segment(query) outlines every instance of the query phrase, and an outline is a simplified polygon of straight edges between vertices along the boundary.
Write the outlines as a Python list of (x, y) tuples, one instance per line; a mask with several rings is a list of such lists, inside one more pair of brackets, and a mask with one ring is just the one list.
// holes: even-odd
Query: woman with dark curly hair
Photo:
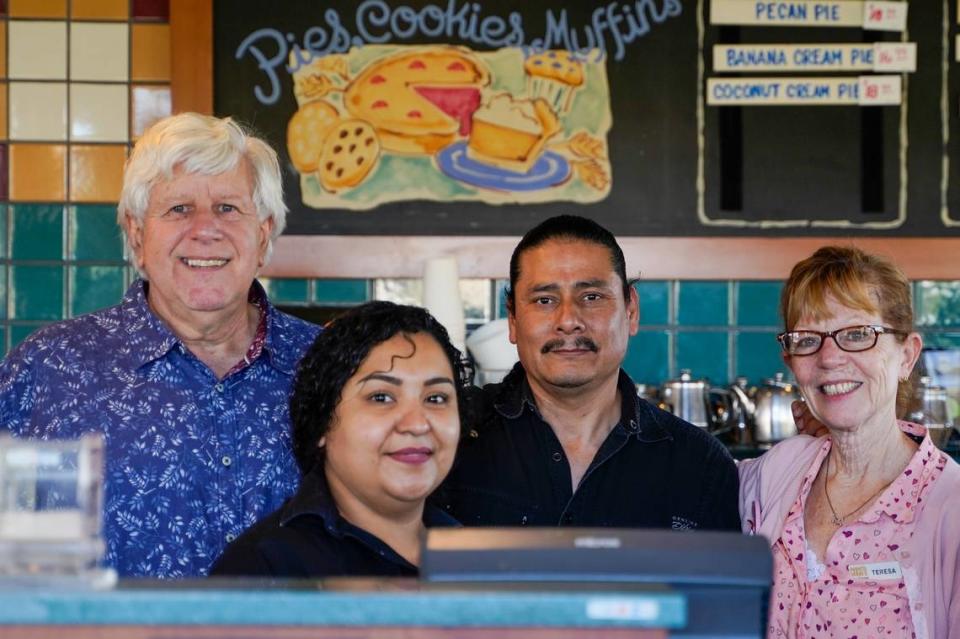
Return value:
[(278, 510), (249, 529), (228, 547), (210, 574), (312, 578), (349, 575), (416, 576), (421, 542), (425, 527), (457, 525), (447, 514), (426, 504), (426, 498), (438, 487), (451, 468), (461, 429), (460, 413), (469, 381), (459, 351), (451, 345), (446, 331), (425, 309), (373, 301), (353, 309), (336, 319), (320, 334), (300, 364), (290, 404), (294, 453), (302, 474), (299, 491)]

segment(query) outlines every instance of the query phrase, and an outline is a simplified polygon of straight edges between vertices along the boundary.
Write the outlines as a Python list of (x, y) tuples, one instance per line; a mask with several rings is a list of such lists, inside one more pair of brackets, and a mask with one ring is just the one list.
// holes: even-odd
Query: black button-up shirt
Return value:
[[(302, 479), (299, 490), (282, 507), (244, 532), (236, 541), (230, 544), (211, 570), (213, 576), (263, 576), (293, 578), (319, 578), (341, 576), (418, 576), (418, 569), (375, 535), (348, 522), (338, 512), (321, 467), (317, 467)], [(428, 504), (424, 509), (423, 520), (426, 527), (457, 526), (457, 522), (441, 510)]]
[(623, 404), (620, 422), (611, 430), (576, 489), (572, 491), (570, 467), (559, 440), (538, 411), (523, 370), (519, 363), (501, 384), (490, 384), (477, 394), (477, 424), (463, 437), (453, 470), (434, 500), (464, 525), (511, 526), (578, 526), (740, 530), (738, 507), (738, 473), (729, 452), (712, 435), (640, 399), (629, 376), (621, 370), (618, 385)]

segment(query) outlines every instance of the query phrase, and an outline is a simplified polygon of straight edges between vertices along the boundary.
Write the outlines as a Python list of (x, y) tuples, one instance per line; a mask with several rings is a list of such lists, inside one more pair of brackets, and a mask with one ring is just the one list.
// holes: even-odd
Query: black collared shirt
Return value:
[[(255, 524), (228, 546), (211, 570), (211, 575), (228, 576), (264, 576), (294, 578), (319, 578), (341, 576), (418, 576), (418, 569), (376, 536), (350, 523), (341, 516), (331, 495), (322, 468), (318, 467), (303, 478), (297, 493), (275, 512)], [(457, 522), (444, 512), (428, 504), (424, 510), (423, 520), (426, 527), (457, 526)]]
[(620, 422), (609, 433), (575, 491), (571, 487), (570, 467), (558, 438), (538, 412), (522, 366), (518, 364), (502, 383), (488, 385), (478, 394), (477, 422), (462, 440), (453, 470), (434, 501), (466, 526), (556, 526), (639, 527), (685, 529), (740, 530), (738, 507), (738, 473), (730, 454), (712, 435), (640, 399), (629, 376), (621, 370), (618, 385), (623, 404)]

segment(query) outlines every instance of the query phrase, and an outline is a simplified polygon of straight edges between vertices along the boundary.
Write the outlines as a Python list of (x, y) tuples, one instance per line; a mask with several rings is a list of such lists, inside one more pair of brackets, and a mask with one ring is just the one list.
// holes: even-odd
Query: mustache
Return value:
[[(592, 352), (598, 352), (599, 349), (595, 342), (588, 337), (580, 336), (575, 339), (573, 343), (573, 347), (590, 350)], [(541, 354), (545, 354), (555, 350), (564, 349), (567, 345), (566, 341), (559, 339), (549, 341), (542, 346), (541, 350)]]

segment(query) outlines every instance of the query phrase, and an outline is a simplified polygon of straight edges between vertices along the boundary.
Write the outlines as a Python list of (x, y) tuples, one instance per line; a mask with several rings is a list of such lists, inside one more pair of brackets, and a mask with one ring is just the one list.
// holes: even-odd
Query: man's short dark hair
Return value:
[(344, 386), (375, 347), (399, 334), (409, 338), (418, 333), (430, 335), (437, 341), (449, 361), (454, 377), (461, 427), (466, 427), (466, 390), (470, 383), (471, 371), (466, 367), (461, 352), (451, 344), (446, 329), (423, 308), (396, 304), (384, 301), (372, 301), (349, 310), (329, 323), (317, 337), (300, 362), (294, 383), (290, 403), (290, 415), (292, 426), (293, 452), (302, 474), (306, 475), (315, 465), (324, 463), (323, 451), (318, 444), (331, 428)]
[(505, 294), (508, 309), (512, 312), (514, 308), (516, 285), (520, 275), (520, 259), (523, 253), (539, 246), (551, 240), (565, 240), (590, 242), (602, 246), (608, 250), (612, 269), (619, 277), (623, 285), (624, 300), (629, 300), (632, 286), (634, 281), (627, 278), (623, 251), (610, 231), (594, 221), (580, 216), (570, 215), (559, 215), (547, 219), (528, 231), (515, 248), (511, 257), (509, 270), (510, 282)]

